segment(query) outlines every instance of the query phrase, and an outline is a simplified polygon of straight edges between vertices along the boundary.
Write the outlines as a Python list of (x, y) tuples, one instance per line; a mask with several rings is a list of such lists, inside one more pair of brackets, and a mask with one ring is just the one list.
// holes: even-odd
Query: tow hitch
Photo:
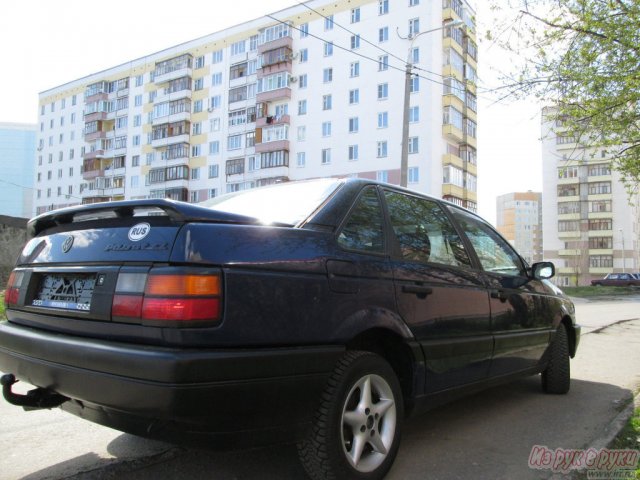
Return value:
[(2, 392), (6, 401), (14, 405), (23, 407), (25, 411), (56, 408), (70, 399), (64, 396), (40, 387), (29, 391), (26, 395), (18, 394), (12, 392), (12, 386), (18, 381), (13, 374), (7, 374), (0, 376), (0, 383), (2, 386)]

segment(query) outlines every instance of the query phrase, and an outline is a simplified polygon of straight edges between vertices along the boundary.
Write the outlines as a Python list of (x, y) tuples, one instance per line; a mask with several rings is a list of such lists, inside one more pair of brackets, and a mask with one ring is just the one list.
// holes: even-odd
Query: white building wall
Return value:
[[(34, 213), (78, 203), (93, 197), (143, 198), (164, 185), (146, 185), (146, 178), (150, 170), (170, 165), (150, 143), (153, 109), (163, 94), (161, 85), (154, 83), (152, 77), (157, 62), (190, 53), (194, 60), (203, 57), (203, 63), (189, 70), (193, 83), (202, 78), (202, 89), (191, 88), (192, 107), (199, 99), (204, 103), (202, 112), (190, 112), (191, 130), (189, 137), (190, 146), (201, 149), (186, 162), (197, 177), (174, 183), (188, 185), (191, 201), (203, 201), (214, 189), (217, 194), (226, 193), (229, 183), (243, 183), (281, 174), (292, 180), (329, 176), (358, 175), (376, 179), (376, 172), (388, 171), (390, 182), (399, 182), (404, 85), (404, 69), (410, 42), (407, 38), (409, 19), (419, 18), (421, 35), (412, 44), (420, 50), (420, 91), (411, 94), (411, 106), (420, 106), (420, 121), (410, 125), (410, 137), (419, 137), (419, 152), (409, 154), (409, 167), (419, 167), (419, 180), (408, 187), (438, 196), (442, 195), (442, 160), (447, 144), (442, 134), (443, 3), (423, 1), (412, 7), (389, 2), (389, 14), (379, 15), (379, 2), (366, 0), (330, 2), (318, 0), (309, 4), (321, 15), (334, 15), (334, 29), (324, 30), (325, 19), (301, 5), (274, 13), (275, 18), (292, 22), (294, 28), (308, 22), (309, 36), (303, 38), (295, 28), (291, 33), (294, 59), (291, 64), (291, 78), (307, 74), (308, 86), (302, 89), (299, 83), (291, 83), (291, 97), (288, 101), (289, 122), (289, 167), (250, 172), (248, 159), (257, 149), (244, 146), (245, 134), (256, 129), (255, 123), (237, 126), (228, 126), (229, 90), (237, 85), (256, 83), (258, 74), (230, 81), (230, 67), (236, 63), (257, 58), (258, 52), (249, 50), (249, 40), (267, 26), (277, 24), (274, 20), (263, 17), (76, 80), (40, 93), (41, 102), (38, 162)], [(85, 93), (87, 86), (103, 80), (114, 81), (129, 77), (128, 91), (109, 94), (110, 101), (128, 93), (129, 101), (127, 110), (107, 114), (108, 122), (120, 116), (127, 116), (127, 127), (105, 133), (108, 138), (127, 135), (124, 188), (96, 189), (90, 174), (82, 177), (83, 152), (91, 149), (83, 134), (84, 125)], [(226, 160), (244, 156), (246, 161), (244, 175), (225, 176)], [(244, 135), (242, 150), (227, 151), (227, 139), (235, 133)], [(246, 40), (247, 52), (231, 56), (230, 44)], [(387, 100), (377, 100), (377, 85), (387, 82), (389, 93)], [(359, 88), (360, 99), (357, 105), (348, 105), (349, 90)], [(388, 112), (388, 128), (377, 128), (377, 118), (379, 112)], [(348, 133), (349, 117), (359, 117), (359, 133)], [(360, 76), (350, 79), (348, 66), (356, 60), (360, 65)], [(377, 58), (389, 54), (389, 69), (379, 72)], [(348, 145), (358, 145), (359, 159), (348, 161)], [(350, 51), (352, 31), (361, 35), (360, 48)], [(377, 158), (378, 141), (387, 141), (387, 157)], [(332, 110), (322, 110), (322, 96), (332, 94)], [(331, 148), (331, 164), (321, 164), (321, 150)], [(378, 32), (381, 27), (388, 27), (388, 42), (378, 43)], [(334, 41), (333, 56), (324, 56), (324, 41)], [(307, 115), (296, 115), (299, 100), (307, 100)], [(331, 122), (331, 137), (322, 137), (322, 122)], [(333, 68), (333, 81), (323, 83), (324, 68)], [(210, 99), (219, 94), (221, 99), (221, 108), (210, 109)], [(306, 152), (306, 165), (298, 168), (296, 161), (298, 152)], [(360, 8), (360, 22), (351, 24), (352, 8)], [(222, 73), (222, 85), (212, 86), (212, 75)], [(305, 127), (306, 135), (304, 141), (297, 141), (298, 127)], [(308, 62), (300, 63), (300, 52), (303, 48), (308, 50)], [(212, 155), (209, 150), (211, 142), (218, 142), (219, 151)], [(222, 50), (222, 62), (214, 63), (214, 53)], [(210, 179), (210, 168), (217, 164), (218, 176)], [(255, 98), (250, 98), (244, 104), (255, 107)], [(200, 123), (200, 134), (192, 131)], [(239, 108), (242, 102), (236, 102), (232, 108)], [(118, 172), (103, 172), (108, 176)]]

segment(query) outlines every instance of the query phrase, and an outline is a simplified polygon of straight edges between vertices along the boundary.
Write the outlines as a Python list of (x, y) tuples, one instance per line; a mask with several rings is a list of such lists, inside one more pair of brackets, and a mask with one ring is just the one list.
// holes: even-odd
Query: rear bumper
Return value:
[(0, 371), (12, 373), (19, 379), (36, 386), (49, 389), (72, 399), (63, 408), (93, 421), (134, 433), (167, 438), (154, 432), (166, 430), (225, 436), (248, 431), (301, 431), (310, 422), (328, 378), (345, 348), (339, 346), (257, 349), (182, 349), (128, 344), (76, 337), (36, 330), (4, 322), (0, 324)]

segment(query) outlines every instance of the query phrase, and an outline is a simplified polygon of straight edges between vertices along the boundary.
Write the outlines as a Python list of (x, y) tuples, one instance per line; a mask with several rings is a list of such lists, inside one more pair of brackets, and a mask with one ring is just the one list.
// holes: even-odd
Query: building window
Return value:
[(350, 46), (352, 50), (360, 48), (360, 36), (359, 34), (357, 35), (352, 35), (350, 39)]
[(378, 114), (377, 127), (380, 128), (387, 128), (388, 126), (388, 112), (379, 112)]
[(351, 117), (353, 118), (349, 118), (349, 133), (357, 133), (359, 128), (359, 121), (358, 117)]
[(213, 164), (215, 165), (209, 165), (208, 170), (208, 177), (211, 178), (217, 178), (219, 175), (219, 165), (217, 164)]
[(323, 71), (323, 81), (324, 83), (328, 83), (332, 82), (332, 75), (333, 71), (332, 68), (325, 68)]
[(332, 108), (332, 95), (330, 94), (328, 95), (324, 95), (322, 101), (323, 106), (323, 110), (331, 110)]
[(324, 56), (332, 56), (333, 52), (333, 43), (331, 42), (325, 42), (324, 45)]
[(376, 180), (380, 182), (388, 183), (388, 171), (378, 171), (376, 174)]
[(416, 35), (420, 32), (419, 18), (409, 19), (409, 29), (408, 33), (410, 38)]
[(217, 72), (212, 75), (212, 86), (218, 86), (222, 85), (222, 72)]
[(388, 83), (381, 83), (383, 84), (378, 84), (377, 89), (377, 96), (378, 100), (388, 99)]
[(218, 50), (213, 52), (212, 53), (212, 63), (214, 64), (221, 63), (223, 60), (223, 50)]
[(350, 145), (348, 148), (348, 158), (351, 162), (352, 161), (358, 160), (358, 145)]
[(304, 152), (298, 152), (297, 155), (296, 163), (297, 167), (302, 168), (306, 166), (306, 153)]
[(331, 163), (331, 149), (327, 148), (328, 149), (322, 149), (321, 156), (321, 161), (322, 165), (326, 165)]
[(608, 194), (612, 193), (611, 192), (611, 182), (596, 182), (588, 184), (588, 195)]
[(307, 86), (307, 74), (303, 74), (299, 76), (298, 80), (299, 88), (306, 88)]
[(413, 76), (411, 77), (410, 86), (410, 93), (411, 93), (419, 92), (419, 76)]
[(359, 7), (351, 10), (351, 23), (356, 23), (360, 22), (360, 9)]
[(307, 101), (305, 100), (299, 100), (298, 103), (298, 115), (305, 115), (307, 112)]
[(388, 55), (383, 55), (378, 57), (378, 71), (384, 71), (388, 70)]
[(333, 16), (334, 15), (329, 15), (325, 17), (324, 25), (324, 29), (327, 30), (332, 30), (334, 25)]
[(408, 140), (408, 153), (410, 154), (414, 154), (419, 152), (419, 137), (410, 137)]
[(213, 141), (209, 142), (209, 155), (216, 155), (220, 153), (219, 141), (215, 140), (217, 141)]
[(297, 141), (302, 142), (306, 140), (306, 126), (298, 126), (297, 131)]
[(613, 256), (609, 255), (589, 255), (589, 264), (591, 268), (613, 268)]
[(230, 49), (231, 56), (238, 55), (246, 52), (246, 40), (242, 40), (231, 44)]
[(377, 144), (377, 157), (380, 158), (386, 158), (388, 153), (387, 142), (388, 141), (378, 141)]
[(378, 36), (378, 40), (380, 43), (387, 42), (388, 40), (388, 28), (386, 25), (385, 27), (379, 28)]
[(233, 135), (228, 137), (227, 142), (227, 150), (236, 150), (242, 148), (242, 135)]
[(359, 102), (359, 89), (353, 89), (349, 91), (349, 104), (353, 105), (354, 104), (358, 104)]
[(410, 123), (414, 123), (419, 122), (420, 118), (420, 113), (419, 106), (414, 106), (409, 108), (409, 121)]
[(331, 136), (331, 122), (329, 121), (322, 123), (322, 135), (323, 137), (327, 137)]
[(196, 180), (200, 179), (200, 168), (198, 167), (191, 169), (191, 173), (190, 176), (191, 180)]
[(298, 28), (298, 29), (300, 33), (300, 38), (304, 38), (308, 36), (309, 32), (309, 27), (308, 23), (302, 23)]
[(409, 168), (408, 169), (408, 183), (418, 183), (419, 181), (419, 168), (417, 167), (411, 167)]
[(351, 78), (358, 77), (359, 75), (359, 63), (357, 60), (356, 62), (352, 62), (350, 65), (350, 76)]
[(381, 15), (387, 14), (389, 11), (389, 0), (379, 0), (378, 5), (378, 14)]

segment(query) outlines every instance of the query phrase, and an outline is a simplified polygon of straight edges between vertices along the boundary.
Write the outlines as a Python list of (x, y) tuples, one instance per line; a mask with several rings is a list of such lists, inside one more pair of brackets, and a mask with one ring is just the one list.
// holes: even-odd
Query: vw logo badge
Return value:
[(150, 227), (149, 223), (141, 223), (137, 224), (130, 228), (128, 235), (129, 240), (135, 242), (139, 241), (143, 239), (147, 236), (150, 231)]
[(72, 236), (68, 236), (65, 240), (62, 245), (62, 249), (64, 253), (68, 253), (72, 247), (74, 242), (74, 237)]

